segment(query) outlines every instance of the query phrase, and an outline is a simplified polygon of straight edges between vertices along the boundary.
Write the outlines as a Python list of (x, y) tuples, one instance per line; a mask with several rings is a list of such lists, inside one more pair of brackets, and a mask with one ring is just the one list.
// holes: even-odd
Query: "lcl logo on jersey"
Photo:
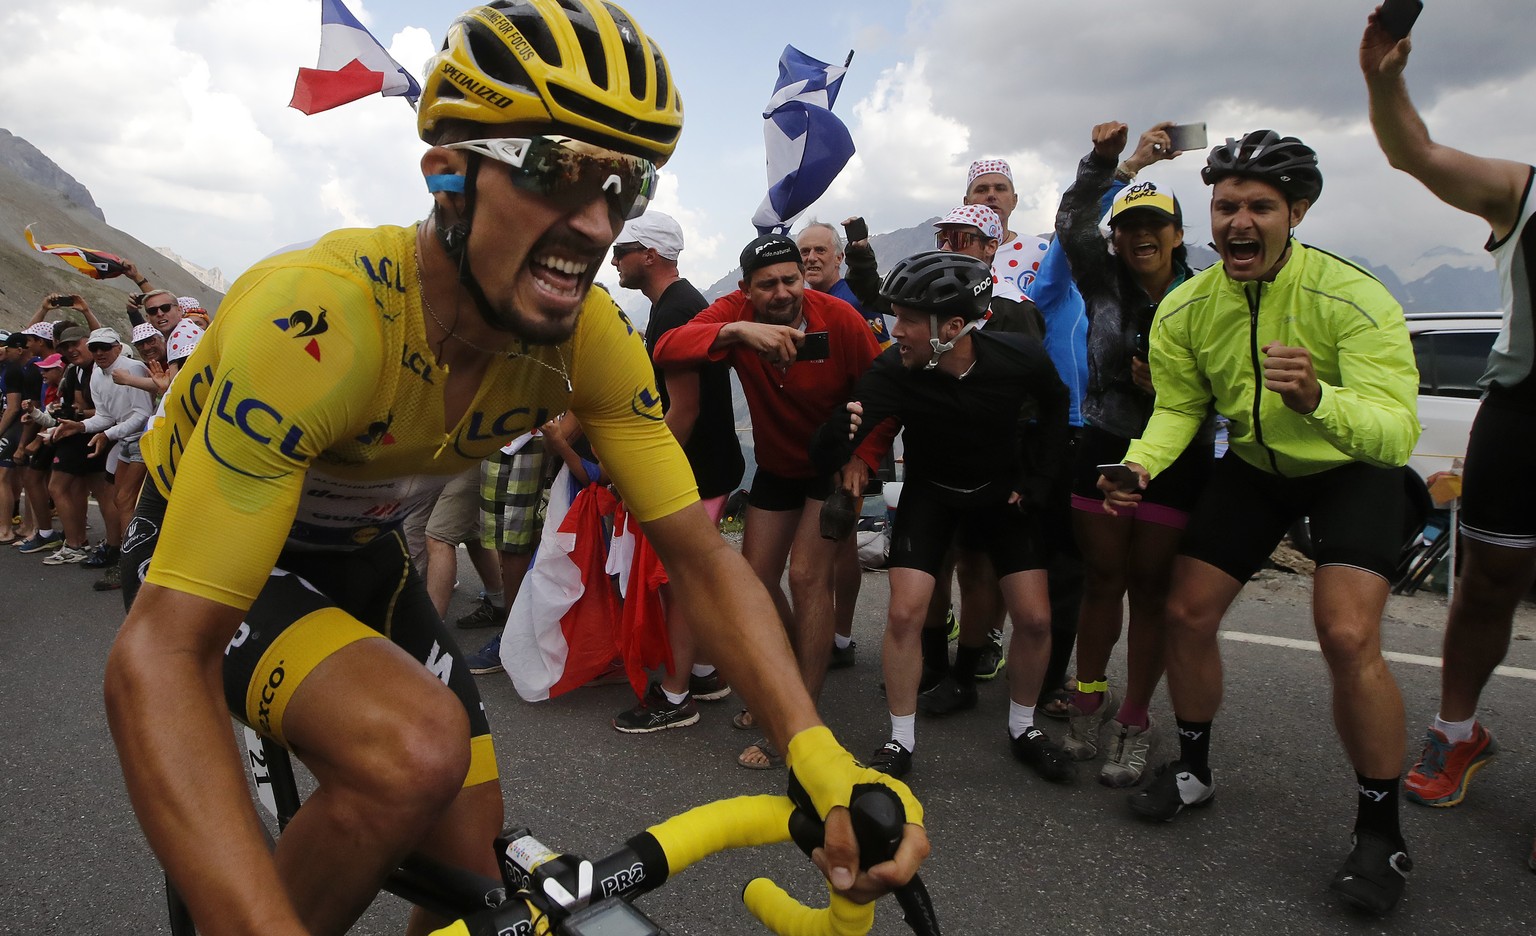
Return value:
[(660, 396), (650, 386), (642, 386), (636, 390), (632, 397), (632, 411), (643, 418), (654, 421), (660, 421), (664, 419)]
[(328, 331), (328, 324), (326, 320), (326, 310), (322, 307), (317, 316), (307, 310), (296, 310), (286, 317), (273, 320), (273, 324), (295, 339), (309, 338), (303, 349), (317, 361), (321, 361), (321, 350), (318, 341), (313, 337)]

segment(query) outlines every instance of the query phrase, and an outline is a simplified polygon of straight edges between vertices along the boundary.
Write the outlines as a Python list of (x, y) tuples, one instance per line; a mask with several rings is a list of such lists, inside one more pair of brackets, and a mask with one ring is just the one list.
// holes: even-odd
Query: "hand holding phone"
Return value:
[(868, 225), (862, 217), (851, 217), (843, 222), (846, 240), (849, 243), (867, 240), (869, 236)]
[(50, 305), (55, 308), (66, 307), (70, 307), (75, 304), (77, 297), (73, 295), (59, 295), (51, 298)]
[(1134, 470), (1127, 465), (1119, 463), (1113, 464), (1103, 464), (1096, 466), (1101, 475), (1115, 485), (1119, 490), (1127, 492), (1138, 492), (1140, 488), (1140, 479)]
[(1379, 9), (1378, 22), (1385, 31), (1395, 40), (1399, 41), (1408, 36), (1423, 8), (1422, 0), (1384, 0)]

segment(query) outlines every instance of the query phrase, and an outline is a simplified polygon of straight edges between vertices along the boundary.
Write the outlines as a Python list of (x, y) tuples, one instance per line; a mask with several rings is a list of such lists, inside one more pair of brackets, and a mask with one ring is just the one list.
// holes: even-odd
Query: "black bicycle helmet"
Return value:
[(1212, 149), (1201, 173), (1202, 180), (1209, 186), (1228, 176), (1250, 177), (1265, 181), (1279, 189), (1292, 201), (1303, 199), (1315, 204), (1324, 184), (1315, 151), (1294, 137), (1282, 137), (1273, 130), (1257, 130), (1248, 133), (1240, 141), (1229, 137), (1225, 143)]
[(891, 303), (925, 311), (958, 316), (968, 321), (975, 321), (985, 315), (992, 297), (992, 270), (986, 262), (967, 255), (949, 251), (931, 250), (912, 255), (898, 262), (887, 274), (880, 288), (880, 295)]

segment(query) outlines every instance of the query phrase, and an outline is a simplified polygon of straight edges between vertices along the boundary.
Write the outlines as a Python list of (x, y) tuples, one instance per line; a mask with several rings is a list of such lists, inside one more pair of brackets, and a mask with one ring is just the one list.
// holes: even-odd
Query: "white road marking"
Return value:
[[(1240, 632), (1221, 631), (1220, 636), (1225, 639), (1256, 644), (1317, 652), (1321, 652), (1320, 645), (1315, 641)], [(1439, 668), (1442, 662), (1440, 658), (1423, 655), (1384, 651), (1383, 656), (1387, 661)], [(1536, 670), (1509, 666), (1499, 666), (1494, 671), (1496, 675), (1522, 679), (1536, 680)]]

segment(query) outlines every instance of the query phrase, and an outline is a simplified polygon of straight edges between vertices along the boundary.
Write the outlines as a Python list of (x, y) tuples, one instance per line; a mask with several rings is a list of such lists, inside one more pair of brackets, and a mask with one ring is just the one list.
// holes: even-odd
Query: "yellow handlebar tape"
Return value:
[(670, 875), (675, 875), (702, 858), (729, 848), (746, 847), (783, 842), (789, 838), (788, 821), (793, 806), (786, 796), (764, 795), (731, 798), (705, 804), (673, 817), (647, 830), (656, 840), (667, 857)]
[(748, 883), (742, 898), (749, 911), (766, 926), (781, 936), (864, 936), (873, 925), (875, 912), (873, 903), (859, 905), (832, 891), (830, 906), (817, 910), (804, 906), (767, 878), (758, 878)]

